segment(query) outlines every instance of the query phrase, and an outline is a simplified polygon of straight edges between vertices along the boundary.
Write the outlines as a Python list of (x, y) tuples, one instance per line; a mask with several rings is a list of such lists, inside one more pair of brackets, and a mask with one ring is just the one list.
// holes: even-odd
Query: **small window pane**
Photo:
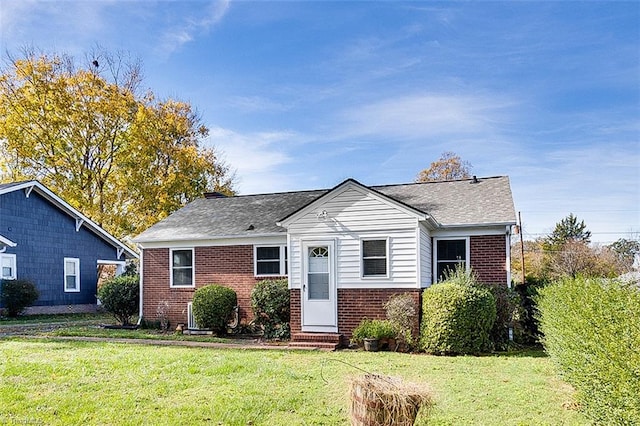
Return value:
[(438, 262), (438, 268), (437, 275), (438, 281), (443, 281), (446, 277), (445, 275), (449, 274), (455, 271), (455, 270), (460, 264), (463, 268), (465, 263), (461, 262)]
[(183, 268), (181, 269), (173, 269), (173, 286), (192, 286), (192, 268)]
[(438, 240), (437, 246), (438, 260), (466, 260), (466, 240)]
[(276, 275), (280, 274), (280, 265), (279, 261), (259, 261), (257, 264), (257, 275)]
[(364, 273), (365, 276), (385, 276), (387, 272), (386, 269), (386, 259), (385, 258), (381, 259), (363, 259)]
[(258, 247), (256, 251), (257, 251), (257, 260), (280, 260), (280, 247)]
[(188, 267), (192, 266), (192, 250), (174, 250), (173, 253), (173, 267)]
[(363, 255), (366, 259), (366, 257), (386, 257), (386, 240), (367, 240), (363, 242)]
[(75, 290), (77, 289), (76, 282), (76, 277), (73, 275), (67, 275), (66, 278), (66, 289), (69, 290)]
[(310, 300), (329, 300), (329, 273), (308, 273), (309, 296), (308, 296)]
[(2, 269), (2, 278), (8, 278), (13, 276), (12, 272), (12, 268), (9, 266), (3, 266)]

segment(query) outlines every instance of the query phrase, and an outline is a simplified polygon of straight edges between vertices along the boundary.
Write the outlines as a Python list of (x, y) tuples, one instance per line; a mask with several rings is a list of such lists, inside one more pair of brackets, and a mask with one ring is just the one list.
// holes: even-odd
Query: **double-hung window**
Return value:
[(0, 254), (0, 279), (17, 279), (16, 268), (16, 254), (4, 254)]
[(468, 266), (468, 238), (464, 238), (460, 239), (436, 239), (436, 281), (441, 281), (445, 278), (446, 274), (453, 272), (458, 267), (464, 268), (466, 270)]
[(362, 277), (388, 277), (388, 239), (363, 239), (361, 242), (362, 264)]
[(194, 287), (195, 280), (194, 275), (194, 251), (191, 247), (186, 249), (170, 249), (170, 265), (171, 269), (170, 274), (170, 287)]
[(254, 246), (254, 270), (255, 276), (284, 276), (288, 274), (287, 265), (287, 246)]
[(64, 292), (80, 292), (80, 258), (64, 258)]

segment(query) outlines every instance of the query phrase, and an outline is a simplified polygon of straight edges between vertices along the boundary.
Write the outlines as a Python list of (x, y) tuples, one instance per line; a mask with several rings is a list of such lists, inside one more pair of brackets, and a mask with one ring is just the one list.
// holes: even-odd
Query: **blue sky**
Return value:
[(332, 187), (350, 176), (367, 185), (410, 182), (445, 151), (453, 151), (473, 165), (472, 173), (479, 176), (510, 175), (516, 210), (522, 212), (526, 239), (549, 233), (558, 221), (572, 212), (585, 221), (595, 241), (610, 242), (622, 237), (640, 237), (640, 2), (383, 2), (62, 1), (0, 0), (0, 50), (16, 53), (23, 46), (73, 54), (79, 59), (98, 44), (112, 51), (124, 50), (143, 61), (146, 86), (160, 96), (189, 101), (198, 109), (211, 132), (205, 143), (216, 146), (237, 171), (239, 191), (243, 194)]

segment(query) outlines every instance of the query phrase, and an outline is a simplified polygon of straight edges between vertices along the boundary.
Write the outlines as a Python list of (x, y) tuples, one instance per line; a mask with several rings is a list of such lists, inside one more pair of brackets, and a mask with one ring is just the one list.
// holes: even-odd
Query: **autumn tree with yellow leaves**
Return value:
[(77, 66), (75, 58), (62, 54), (42, 54), (27, 50), (18, 58), (8, 58), (0, 73), (0, 182), (37, 179), (97, 223), (119, 237), (135, 235), (206, 191), (233, 193), (234, 174), (213, 148), (202, 147), (201, 140), (209, 134), (200, 117), (189, 103), (172, 100), (158, 100), (152, 92), (140, 93), (141, 75), (139, 63), (127, 60), (123, 54), (112, 55), (107, 52), (93, 52), (83, 66)]
[(421, 171), (416, 178), (416, 182), (448, 181), (453, 180), (469, 178), (471, 177), (470, 171), (472, 167), (468, 161), (461, 160), (460, 156), (459, 156), (453, 152), (448, 151), (443, 153), (439, 159), (431, 163), (430, 167)]

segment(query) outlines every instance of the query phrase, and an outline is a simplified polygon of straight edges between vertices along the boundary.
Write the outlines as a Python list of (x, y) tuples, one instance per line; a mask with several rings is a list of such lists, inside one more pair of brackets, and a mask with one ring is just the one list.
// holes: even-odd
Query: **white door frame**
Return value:
[[(337, 244), (335, 239), (315, 239), (301, 241), (301, 259), (302, 263), (301, 274), (301, 327), (303, 332), (330, 332), (334, 333), (338, 331), (337, 300), (336, 259), (336, 248)], [(307, 283), (308, 279), (307, 275), (309, 259), (309, 248), (318, 246), (327, 247), (329, 252), (328, 266), (329, 278), (329, 300), (317, 301), (308, 299), (308, 287)], [(317, 314), (321, 312), (321, 317)]]

